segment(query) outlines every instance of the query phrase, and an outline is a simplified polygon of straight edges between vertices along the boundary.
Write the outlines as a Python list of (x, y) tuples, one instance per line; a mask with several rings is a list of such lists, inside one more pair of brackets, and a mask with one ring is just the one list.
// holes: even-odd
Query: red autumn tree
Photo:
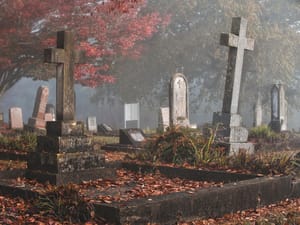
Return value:
[(114, 78), (111, 73), (113, 65), (118, 57), (125, 56), (138, 58), (142, 52), (142, 41), (152, 37), (155, 33), (168, 24), (169, 20), (168, 16), (162, 16), (156, 12), (147, 12), (146, 4), (146, 0), (35, 0), (2, 0), (0, 5), (0, 95), (2, 94), (23, 76), (27, 76), (34, 77), (38, 79), (47, 79), (56, 74), (45, 70), (46, 66), (42, 64), (44, 48), (55, 47), (57, 31), (69, 29), (75, 31), (77, 43), (78, 47), (86, 52), (87, 60), (85, 64), (81, 65), (76, 68), (75, 77), (76, 81), (84, 85), (94, 87), (106, 82), (113, 82)]

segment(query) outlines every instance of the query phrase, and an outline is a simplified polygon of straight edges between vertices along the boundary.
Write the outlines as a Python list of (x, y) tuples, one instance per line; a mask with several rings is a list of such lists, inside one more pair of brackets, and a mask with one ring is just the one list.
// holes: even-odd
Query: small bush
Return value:
[(37, 143), (37, 138), (36, 134), (27, 132), (12, 136), (0, 136), (0, 148), (3, 149), (10, 150), (23, 151), (27, 152), (30, 151), (34, 151), (36, 147)]
[(270, 127), (266, 125), (262, 125), (262, 126), (255, 127), (250, 130), (249, 134), (249, 138), (253, 138), (262, 139), (271, 140), (277, 137), (278, 135), (273, 131), (272, 131)]
[(91, 204), (88, 204), (80, 194), (78, 188), (74, 185), (70, 184), (64, 186), (54, 187), (46, 192), (45, 195), (34, 202), (34, 206), (45, 215), (51, 215), (57, 217), (61, 221), (68, 221), (72, 223), (85, 222), (92, 218), (94, 212)]
[[(186, 163), (193, 165), (206, 164), (211, 163), (215, 158), (219, 160), (224, 153), (221, 149), (212, 148), (214, 141), (214, 133), (208, 138), (206, 138), (198, 132), (196, 132), (187, 128), (177, 127), (173, 127), (166, 132), (158, 136), (154, 137), (152, 141), (151, 140), (147, 147), (149, 150), (149, 157), (152, 157), (152, 161), (159, 161), (169, 163), (173, 163), (179, 165)], [(143, 154), (144, 159), (147, 158)]]

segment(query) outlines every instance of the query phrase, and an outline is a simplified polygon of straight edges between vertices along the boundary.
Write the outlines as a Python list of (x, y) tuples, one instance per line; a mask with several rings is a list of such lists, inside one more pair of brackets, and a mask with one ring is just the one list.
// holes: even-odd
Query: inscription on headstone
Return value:
[(18, 107), (14, 107), (9, 109), (9, 127), (12, 129), (23, 129), (24, 127), (23, 120), (22, 109)]
[(189, 109), (188, 88), (188, 83), (186, 78), (183, 74), (179, 73), (175, 73), (171, 78), (170, 83), (169, 103), (170, 115), (169, 119), (170, 121), (170, 126), (178, 126), (176, 125), (187, 127), (189, 126)]

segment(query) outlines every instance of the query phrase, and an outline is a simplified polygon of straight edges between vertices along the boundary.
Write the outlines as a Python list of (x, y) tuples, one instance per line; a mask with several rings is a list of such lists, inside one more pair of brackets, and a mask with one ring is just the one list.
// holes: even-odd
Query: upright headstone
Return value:
[(26, 174), (28, 178), (33, 178), (42, 182), (48, 182), (59, 185), (69, 183), (77, 183), (86, 180), (96, 179), (100, 178), (113, 179), (115, 175), (114, 169), (104, 168), (105, 164), (105, 160), (104, 151), (93, 148), (92, 138), (84, 134), (84, 123), (75, 121), (74, 83), (74, 63), (78, 61), (77, 53), (74, 50), (74, 40), (72, 32), (61, 31), (57, 33), (57, 49), (45, 49), (45, 62), (57, 63), (56, 98), (56, 115), (57, 121), (48, 121), (46, 127), (47, 132), (46, 136), (38, 136), (37, 143), (37, 147), (36, 151), (29, 154), (27, 165), (28, 167)]
[(127, 128), (140, 128), (140, 107), (139, 103), (131, 103), (129, 104), (125, 104), (124, 107), (124, 127)]
[(163, 132), (165, 132), (168, 127), (170, 126), (170, 122), (169, 118), (170, 116), (170, 112), (169, 107), (161, 107), (159, 108), (158, 123), (158, 131)]
[(34, 107), (34, 108), (31, 119), (30, 117), (28, 121), (28, 126), (34, 129), (45, 129), (46, 125), (45, 116), (46, 107), (48, 100), (49, 92), (49, 88), (45, 86), (40, 86), (37, 91)]
[(89, 132), (93, 132), (96, 133), (97, 131), (97, 121), (95, 116), (91, 117), (88, 117), (87, 120), (87, 128)]
[(213, 120), (213, 124), (222, 124), (224, 128), (222, 135), (229, 138), (229, 150), (231, 155), (237, 152), (241, 149), (245, 149), (252, 153), (253, 149), (253, 145), (251, 143), (247, 143), (248, 137), (248, 132), (246, 128), (241, 127), (241, 117), (238, 113), (239, 107), (239, 101), (240, 89), (242, 77), (242, 71), (244, 52), (246, 50), (254, 50), (254, 40), (252, 39), (246, 38), (247, 20), (243, 18), (237, 17), (232, 19), (231, 33), (226, 34), (222, 33), (221, 35), (220, 42), (223, 45), (229, 46), (228, 65), (226, 79), (223, 102), (222, 113), (214, 113)]
[(0, 112), (0, 126), (1, 128), (4, 124), (4, 113), (2, 112)]
[(283, 131), (287, 130), (287, 102), (285, 96), (285, 91), (283, 86), (280, 82), (279, 84), (274, 84), (271, 90), (271, 120), (270, 125), (271, 129), (277, 132)]
[(18, 107), (13, 107), (9, 109), (9, 128), (12, 129), (23, 129), (24, 127), (23, 120), (22, 109)]
[(259, 95), (256, 102), (254, 106), (254, 124), (253, 122), (254, 127), (257, 127), (262, 125), (262, 118), (263, 114), (261, 113), (263, 113), (262, 108), (262, 104), (260, 95)]
[(188, 83), (186, 77), (181, 73), (175, 73), (171, 78), (170, 82), (169, 95), (169, 106), (170, 116), (169, 118), (170, 126), (180, 126), (187, 127), (190, 125), (189, 120), (189, 98)]

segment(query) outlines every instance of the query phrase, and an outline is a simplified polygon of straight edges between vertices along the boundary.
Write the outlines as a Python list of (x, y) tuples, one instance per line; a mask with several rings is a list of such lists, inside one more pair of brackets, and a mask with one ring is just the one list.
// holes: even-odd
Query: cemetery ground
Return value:
[[(107, 162), (117, 168), (117, 178), (113, 180), (104, 180), (88, 181), (77, 184), (55, 187), (49, 184), (41, 184), (35, 181), (25, 179), (22, 175), (26, 168), (26, 155), (28, 151), (34, 151), (36, 143), (36, 134), (22, 132), (2, 134), (0, 138), (1, 151), (0, 170), (1, 178), (8, 174), (12, 177), (9, 181), (1, 179), (0, 212), (0, 224), (110, 224), (97, 215), (97, 207), (93, 204), (98, 202), (104, 205), (122, 204), (127, 201), (145, 202), (153, 202), (160, 196), (184, 193), (191, 196), (203, 189), (221, 189), (230, 185), (222, 181), (200, 180), (186, 179), (164, 175), (164, 168), (179, 168), (176, 173), (182, 169), (213, 172), (217, 171), (226, 173), (256, 177), (277, 179), (289, 175), (294, 179), (299, 179), (299, 160), (296, 156), (299, 151), (299, 134), (291, 132), (276, 134), (265, 126), (253, 129), (250, 133), (250, 139), (257, 144), (257, 149), (255, 154), (251, 156), (244, 153), (230, 157), (224, 155), (224, 149), (213, 141), (213, 134), (206, 138), (196, 132), (175, 129), (163, 134), (151, 135), (151, 140), (145, 147), (147, 151), (136, 152), (130, 151), (121, 152), (107, 151), (105, 154)], [(300, 201), (298, 193), (297, 197), (282, 199), (278, 203), (263, 205), (258, 198), (255, 207), (227, 213), (221, 216), (205, 218), (193, 218), (187, 221), (173, 210), (173, 217), (177, 224), (300, 224)], [(119, 138), (94, 135), (95, 149), (112, 142), (117, 143)], [(2, 185), (6, 182), (11, 182), (9, 186), (19, 191), (4, 190)], [(146, 173), (147, 167), (152, 166), (150, 171)], [(122, 161), (123, 168), (119, 166)]]

